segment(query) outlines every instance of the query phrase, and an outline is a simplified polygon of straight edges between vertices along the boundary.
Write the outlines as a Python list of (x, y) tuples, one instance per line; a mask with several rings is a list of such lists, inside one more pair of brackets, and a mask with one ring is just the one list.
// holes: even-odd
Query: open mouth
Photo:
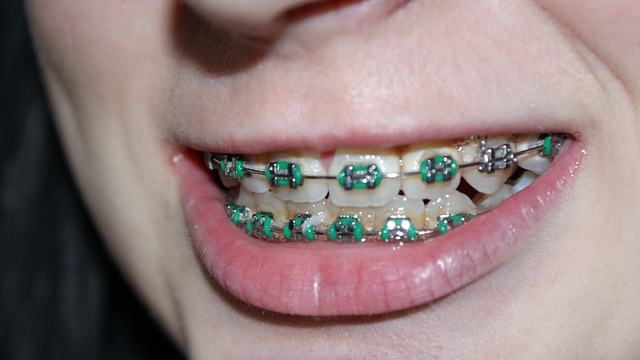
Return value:
[(410, 242), (431, 239), (465, 224), (479, 214), (489, 211), (528, 186), (546, 171), (568, 137), (562, 133), (518, 136), (479, 136), (452, 141), (427, 142), (395, 149), (371, 149), (363, 148), (339, 149), (332, 154), (324, 154), (305, 152), (288, 152), (248, 156), (205, 153), (205, 162), (210, 170), (219, 175), (221, 184), (228, 186), (229, 202), (226, 207), (228, 215), (232, 222), (254, 237), (270, 241), (303, 241), (328, 240), (336, 242), (363, 242), (367, 241)]
[[(465, 286), (498, 266), (516, 246), (526, 240), (558, 201), (558, 194), (572, 176), (580, 154), (571, 135), (561, 134), (478, 136), (448, 141), (426, 142), (391, 149), (343, 148), (327, 153), (292, 151), (255, 155), (204, 153), (206, 168), (194, 153), (176, 162), (182, 185), (185, 213), (194, 244), (207, 271), (230, 293), (251, 305), (278, 312), (301, 315), (355, 315), (376, 314), (405, 309), (427, 303)], [(339, 243), (370, 243), (370, 246), (335, 246)]]

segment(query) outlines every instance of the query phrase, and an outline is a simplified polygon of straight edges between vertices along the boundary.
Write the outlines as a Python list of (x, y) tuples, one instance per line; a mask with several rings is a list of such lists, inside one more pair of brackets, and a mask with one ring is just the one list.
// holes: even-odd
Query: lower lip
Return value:
[(219, 189), (214, 185), (197, 155), (191, 153), (180, 156), (175, 165), (181, 182), (183, 206), (192, 239), (205, 267), (212, 277), (234, 296), (254, 306), (281, 313), (315, 316), (357, 315), (378, 314), (401, 310), (424, 304), (447, 295), (476, 280), (497, 267), (517, 246), (533, 236), (535, 229), (541, 226), (553, 213), (576, 169), (581, 152), (576, 142), (570, 142), (548, 171), (528, 188), (513, 196), (491, 212), (477, 217), (468, 224), (428, 242), (395, 246), (387, 244), (337, 244), (330, 242), (302, 243), (269, 243), (252, 238), (237, 227), (227, 218), (224, 208), (225, 200)]

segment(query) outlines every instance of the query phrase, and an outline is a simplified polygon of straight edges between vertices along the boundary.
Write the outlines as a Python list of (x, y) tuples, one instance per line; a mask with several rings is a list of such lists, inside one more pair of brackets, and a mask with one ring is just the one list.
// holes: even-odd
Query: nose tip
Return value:
[(218, 26), (222, 27), (229, 31), (258, 37), (267, 36), (279, 30), (282, 26), (286, 17), (285, 15), (293, 9), (302, 8), (309, 4), (323, 2), (316, 0), (184, 0), (190, 7), (207, 19), (213, 22)]

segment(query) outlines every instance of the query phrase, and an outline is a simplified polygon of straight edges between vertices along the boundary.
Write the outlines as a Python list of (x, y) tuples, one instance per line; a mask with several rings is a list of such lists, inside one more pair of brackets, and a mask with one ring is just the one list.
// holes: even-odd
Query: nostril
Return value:
[(233, 33), (238, 33), (255, 37), (267, 37), (279, 31), (283, 24), (283, 18), (282, 14), (286, 13), (291, 9), (305, 8), (310, 3), (315, 3), (315, 0), (271, 0), (267, 1), (263, 0), (183, 0), (187, 5), (202, 17), (210, 21), (219, 27)]
[(313, 1), (293, 7), (285, 11), (281, 16), (282, 19), (287, 22), (295, 22), (310, 17), (336, 11), (343, 10), (358, 4), (369, 1), (369, 0), (323, 0), (318, 1)]

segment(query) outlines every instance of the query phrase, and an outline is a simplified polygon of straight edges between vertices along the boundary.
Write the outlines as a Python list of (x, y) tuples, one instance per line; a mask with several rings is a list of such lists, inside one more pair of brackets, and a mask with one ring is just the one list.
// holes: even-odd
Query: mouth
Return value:
[(368, 241), (407, 242), (430, 239), (465, 224), (479, 214), (489, 211), (528, 186), (547, 170), (553, 158), (568, 138), (566, 134), (544, 134), (540, 135), (487, 137), (481, 136), (453, 141), (426, 142), (395, 149), (378, 149), (364, 148), (340, 149), (330, 154), (303, 152), (288, 152), (251, 156), (204, 153), (205, 161), (208, 168), (218, 175), (229, 196), (227, 214), (232, 222), (254, 237), (269, 241), (301, 241), (328, 240), (336, 242), (364, 242)]
[(176, 163), (182, 184), (185, 213), (194, 244), (207, 271), (228, 291), (241, 300), (257, 307), (286, 314), (321, 316), (380, 314), (415, 307), (445, 296), (469, 284), (495, 268), (540, 226), (559, 200), (561, 191), (573, 174), (580, 154), (575, 140), (569, 135), (561, 133), (472, 137), (445, 141), (429, 141), (393, 148), (342, 148), (329, 152), (288, 151), (254, 155), (223, 154), (210, 152), (185, 154)]

